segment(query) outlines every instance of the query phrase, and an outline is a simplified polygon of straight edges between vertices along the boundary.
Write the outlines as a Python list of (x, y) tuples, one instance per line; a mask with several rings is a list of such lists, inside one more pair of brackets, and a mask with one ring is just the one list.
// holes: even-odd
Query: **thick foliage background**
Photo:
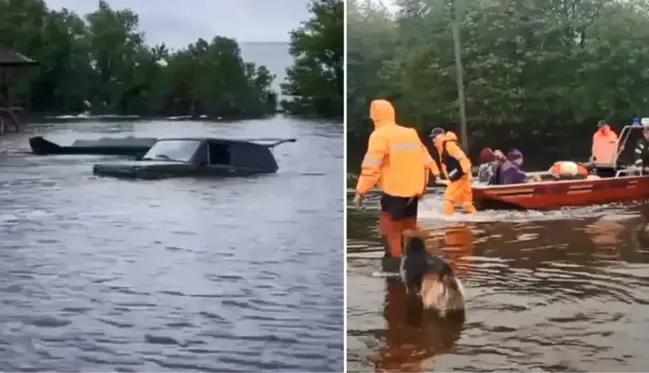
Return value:
[(43, 0), (0, 0), (0, 43), (38, 61), (40, 67), (29, 72), (12, 74), (15, 93), (29, 93), (31, 110), (37, 112), (78, 112), (86, 110), (85, 100), (91, 105), (91, 112), (98, 113), (182, 115), (193, 114), (254, 116), (275, 110), (277, 96), (269, 90), (273, 77), (265, 67), (243, 61), (236, 40), (216, 36), (210, 41), (200, 39), (180, 50), (171, 51), (164, 45), (150, 46), (145, 43), (144, 34), (138, 30), (138, 16), (129, 10), (114, 10), (104, 1), (99, 1), (97, 11), (82, 17), (66, 10), (59, 11), (49, 10)]
[[(649, 115), (649, 4), (642, 0), (456, 0), (462, 11), (461, 30), (469, 131), (473, 153), (477, 147), (488, 145), (504, 147), (527, 139), (529, 150), (539, 145), (545, 148), (574, 143), (576, 135), (589, 142), (598, 119), (608, 119), (619, 127), (630, 122), (633, 115)], [(364, 138), (372, 128), (367, 119), (369, 102), (378, 96), (394, 99), (401, 123), (418, 126), (425, 132), (436, 126), (457, 130), (458, 115), (452, 35), (450, 27), (452, 0), (398, 0), (399, 11), (395, 13), (371, 1), (348, 0), (348, 132)]]
[[(34, 69), (8, 69), (12, 95), (25, 100), (29, 111), (41, 113), (76, 113), (88, 110), (93, 114), (192, 115), (255, 117), (275, 112), (277, 108), (277, 94), (270, 89), (274, 77), (266, 68), (243, 60), (239, 46), (235, 40), (217, 36), (209, 41), (201, 39), (179, 50), (171, 50), (165, 45), (146, 45), (144, 33), (138, 29), (138, 16), (128, 9), (113, 10), (106, 1), (99, 1), (97, 11), (84, 16), (65, 10), (57, 11), (49, 9), (43, 0), (0, 0), (0, 43), (38, 61), (40, 66)], [(314, 1), (311, 8), (314, 18), (291, 33), (291, 52), (295, 59), (295, 66), (289, 69), (288, 81), (284, 89), (295, 101), (283, 103), (287, 110), (307, 115), (325, 116), (337, 110), (342, 117), (342, 86), (343, 10), (341, 1)]]
[(325, 118), (343, 118), (344, 96), (344, 5), (342, 0), (312, 0), (310, 7), (313, 17), (291, 33), (291, 47), (290, 52), (295, 60), (294, 66), (287, 70), (287, 82), (282, 85), (283, 95), (292, 96), (292, 100), (282, 101), (282, 106), (287, 112), (299, 115), (315, 116)]

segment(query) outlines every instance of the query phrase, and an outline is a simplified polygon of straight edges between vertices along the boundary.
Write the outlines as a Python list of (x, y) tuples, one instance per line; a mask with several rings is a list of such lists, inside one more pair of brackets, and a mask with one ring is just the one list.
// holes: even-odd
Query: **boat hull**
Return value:
[(649, 198), (649, 176), (628, 176), (613, 178), (605, 178), (594, 180), (576, 180), (541, 182), (512, 185), (482, 186), (473, 186), (473, 197), (477, 208), (481, 210), (490, 209), (524, 209), (545, 210), (556, 209), (569, 206), (583, 206), (642, 200)]

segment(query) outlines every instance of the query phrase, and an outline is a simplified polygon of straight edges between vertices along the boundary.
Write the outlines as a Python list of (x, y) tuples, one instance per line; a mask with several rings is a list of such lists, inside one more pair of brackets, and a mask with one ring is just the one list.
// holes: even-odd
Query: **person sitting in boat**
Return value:
[(618, 153), (618, 135), (611, 129), (609, 124), (605, 120), (600, 120), (597, 124), (598, 129), (593, 136), (593, 142), (591, 152), (591, 162), (597, 165), (613, 167)]
[(477, 173), (477, 178), (480, 183), (489, 183), (489, 182), (495, 174), (496, 169), (497, 165), (495, 156), (494, 151), (490, 148), (487, 147), (482, 149), (479, 158), (479, 165)]
[(572, 161), (556, 161), (550, 169), (550, 173), (551, 173), (555, 180), (574, 180), (587, 179), (590, 173), (587, 168), (582, 165)]
[(497, 149), (494, 152), (495, 157), (497, 162), (500, 164), (502, 164), (507, 161), (507, 159), (503, 152)]
[(637, 141), (634, 151), (635, 159), (634, 166), (638, 167), (642, 169), (642, 174), (649, 174), (649, 118), (643, 118), (643, 124), (642, 122), (643, 129), (642, 133), (643, 137)]
[[(497, 171), (497, 184), (502, 185), (520, 184), (526, 182), (530, 179), (521, 168), (523, 164), (523, 155), (518, 149), (513, 149), (508, 152), (506, 161), (500, 165)], [(534, 181), (540, 181), (540, 177), (536, 176), (531, 179)]]
[(499, 150), (493, 150), (487, 147), (482, 150), (480, 154), (479, 160), (480, 164), (478, 169), (477, 176), (479, 182), (489, 184), (495, 184), (497, 181), (497, 173), (499, 165), (503, 163), (506, 159), (502, 152)]

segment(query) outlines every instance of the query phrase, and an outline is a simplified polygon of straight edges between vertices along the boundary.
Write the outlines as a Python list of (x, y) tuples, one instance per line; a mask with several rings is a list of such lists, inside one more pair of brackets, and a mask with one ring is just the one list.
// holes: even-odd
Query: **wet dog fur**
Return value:
[(456, 276), (451, 266), (440, 257), (429, 253), (426, 249), (425, 242), (426, 232), (410, 230), (404, 233), (405, 242), (404, 253), (401, 263), (400, 273), (408, 294), (418, 296), (424, 309), (437, 311), (440, 317), (446, 317), (449, 313), (464, 312), (465, 306), (465, 292), (461, 282)]

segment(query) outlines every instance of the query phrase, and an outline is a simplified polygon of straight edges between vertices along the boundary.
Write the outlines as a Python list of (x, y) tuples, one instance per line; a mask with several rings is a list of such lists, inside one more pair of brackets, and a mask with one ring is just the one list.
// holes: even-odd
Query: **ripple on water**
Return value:
[[(39, 157), (22, 154), (5, 154), (0, 161), (0, 203), (0, 229), (4, 235), (0, 245), (0, 292), (3, 304), (0, 343), (0, 369), (18, 371), (180, 371), (256, 371), (279, 370), (341, 371), (343, 366), (343, 278), (342, 193), (338, 194), (342, 163), (336, 159), (344, 146), (339, 126), (311, 126), (288, 119), (273, 122), (255, 121), (234, 124), (141, 122), (123, 124), (130, 135), (171, 136), (181, 126), (185, 135), (215, 133), (242, 137), (259, 136), (294, 136), (300, 139), (278, 155), (281, 171), (276, 175), (248, 179), (204, 180), (179, 179), (139, 182), (91, 177), (91, 164), (107, 157)], [(64, 132), (44, 134), (55, 141), (71, 142), (82, 123), (74, 123)], [(318, 131), (329, 131), (333, 136), (319, 136)], [(328, 176), (300, 176), (304, 172)], [(18, 139), (25, 148), (27, 135)], [(78, 137), (101, 136), (87, 133)]]
[(368, 212), (351, 212), (349, 216), (348, 243), (348, 369), (353, 372), (380, 369), (399, 371), (515, 371), (527, 370), (558, 371), (640, 371), (648, 362), (645, 352), (649, 344), (649, 338), (644, 331), (649, 325), (649, 309), (647, 300), (649, 259), (641, 242), (647, 242), (645, 226), (643, 206), (625, 206), (576, 209), (548, 214), (488, 212), (481, 217), (465, 219), (423, 218), (420, 223), (431, 233), (427, 244), (448, 258), (462, 280), (467, 291), (467, 319), (459, 329), (451, 322), (441, 322), (414, 315), (403, 306), (405, 294), (402, 285), (390, 286), (384, 278), (375, 277), (381, 252), (373, 206), (368, 203)]

